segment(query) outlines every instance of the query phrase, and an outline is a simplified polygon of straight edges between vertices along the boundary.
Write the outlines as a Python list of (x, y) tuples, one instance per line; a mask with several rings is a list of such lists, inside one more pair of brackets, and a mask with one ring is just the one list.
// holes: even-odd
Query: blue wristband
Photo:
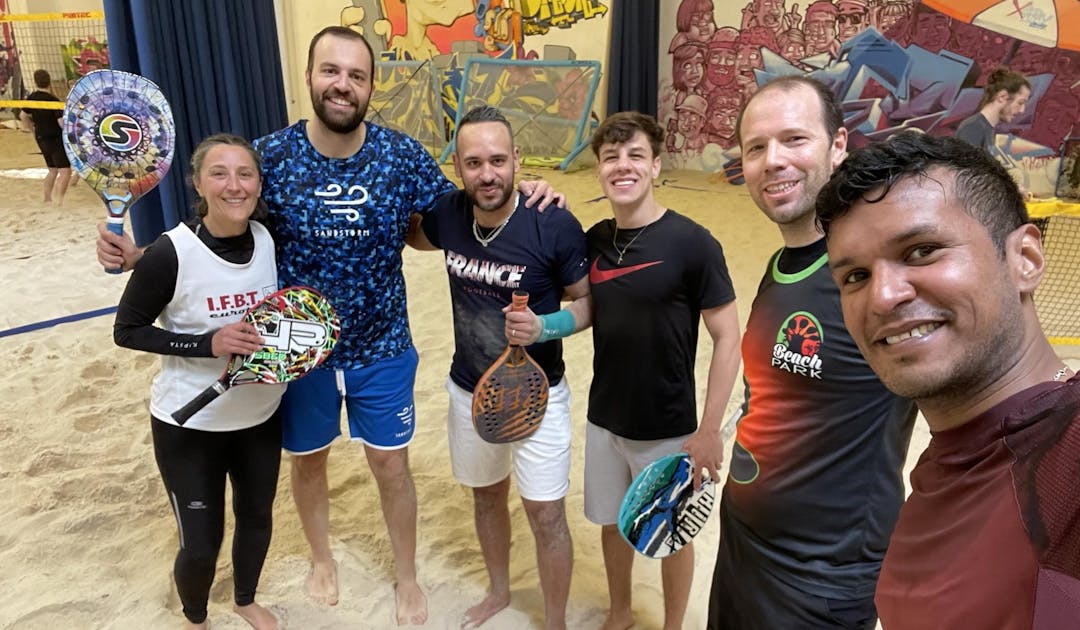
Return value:
[(564, 309), (553, 313), (539, 316), (541, 323), (542, 331), (536, 343), (541, 343), (566, 337), (572, 334), (575, 328), (575, 322), (573, 314), (569, 311)]

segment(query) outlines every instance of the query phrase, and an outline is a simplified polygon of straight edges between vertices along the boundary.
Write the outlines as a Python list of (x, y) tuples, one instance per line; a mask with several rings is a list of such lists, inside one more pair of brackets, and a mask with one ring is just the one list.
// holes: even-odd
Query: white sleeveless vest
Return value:
[[(159, 326), (174, 332), (192, 334), (205, 333), (240, 320), (247, 309), (277, 289), (276, 265), (273, 241), (265, 227), (254, 221), (250, 221), (255, 244), (252, 257), (247, 264), (234, 264), (217, 257), (186, 225), (179, 225), (166, 233), (174, 245), (178, 266), (174, 295), (158, 319)], [(225, 369), (227, 357), (197, 358), (163, 355), (161, 371), (152, 382), (150, 408), (153, 417), (174, 425), (171, 415), (216, 381)], [(211, 431), (230, 431), (252, 427), (265, 421), (276, 409), (285, 390), (284, 384), (251, 384), (231, 388), (187, 421), (184, 428)]]

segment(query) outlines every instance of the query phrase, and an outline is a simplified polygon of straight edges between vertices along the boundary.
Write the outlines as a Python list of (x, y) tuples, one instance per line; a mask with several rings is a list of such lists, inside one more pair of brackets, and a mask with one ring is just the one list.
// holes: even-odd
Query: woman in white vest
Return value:
[(247, 141), (237, 136), (219, 133), (202, 141), (191, 156), (192, 181), (198, 194), (197, 217), (166, 232), (149, 247), (133, 271), (119, 305), (113, 332), (117, 345), (162, 355), (162, 369), (152, 383), (150, 406), (155, 457), (178, 525), (180, 546), (174, 565), (174, 578), (189, 628), (207, 628), (207, 602), (224, 533), (226, 476), (231, 478), (235, 521), (233, 557), (235, 611), (257, 629), (277, 628), (276, 616), (255, 602), (255, 592), (271, 536), (272, 507), (278, 477), (281, 437), (277, 408), (285, 385), (256, 385), (234, 388), (202, 409), (181, 427), (172, 420), (170, 415), (218, 379), (231, 353), (250, 354), (260, 347), (256, 328), (240, 320), (246, 309), (277, 288), (274, 244), (266, 228), (254, 220), (266, 212), (261, 193), (260, 158)]

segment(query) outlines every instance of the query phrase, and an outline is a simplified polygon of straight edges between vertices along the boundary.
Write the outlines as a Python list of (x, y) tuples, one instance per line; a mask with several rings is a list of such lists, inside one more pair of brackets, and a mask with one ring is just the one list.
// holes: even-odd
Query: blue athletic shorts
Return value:
[(405, 447), (414, 435), (415, 415), (413, 392), (418, 360), (415, 347), (400, 355), (356, 370), (317, 369), (306, 376), (289, 384), (281, 403), (283, 447), (289, 453), (302, 455), (322, 450), (341, 434), (341, 403), (344, 398), (351, 437), (377, 449), (390, 450)]

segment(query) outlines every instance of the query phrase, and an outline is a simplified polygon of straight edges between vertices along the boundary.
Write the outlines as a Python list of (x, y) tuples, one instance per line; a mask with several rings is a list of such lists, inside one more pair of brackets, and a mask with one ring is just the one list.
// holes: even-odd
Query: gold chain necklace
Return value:
[(614, 250), (618, 253), (617, 264), (621, 264), (625, 254), (633, 243), (642, 235), (649, 225), (649, 223), (642, 227), (638, 233), (634, 235), (628, 243), (620, 250), (617, 245), (618, 228), (616, 224), (612, 243)]

